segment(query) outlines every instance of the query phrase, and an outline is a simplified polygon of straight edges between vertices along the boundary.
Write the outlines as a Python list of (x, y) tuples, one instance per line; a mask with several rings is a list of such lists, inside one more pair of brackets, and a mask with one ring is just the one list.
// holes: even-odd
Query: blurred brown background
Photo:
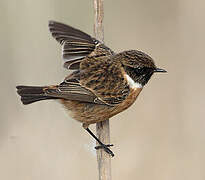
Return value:
[[(131, 0), (127, 1), (121, 0), (105, 0), (105, 41), (107, 45), (117, 52), (127, 49), (138, 49), (146, 52), (152, 56), (159, 67), (167, 69), (168, 74), (156, 74), (144, 89), (136, 102), (130, 109), (111, 119), (111, 142), (116, 146), (112, 148), (116, 155), (112, 160), (112, 175), (115, 180), (131, 179), (150, 180), (205, 180), (205, 124), (204, 113), (205, 103), (204, 94), (205, 90), (204, 79), (205, 11), (205, 3), (201, 0)], [(49, 34), (47, 25), (49, 20), (57, 20), (71, 25), (93, 35), (93, 11), (92, 0), (32, 0), (0, 0), (0, 76), (1, 80), (0, 107), (0, 179), (9, 180), (20, 180), (24, 179), (35, 180), (45, 179), (54, 180), (62, 180), (73, 179), (78, 180), (98, 178), (96, 158), (93, 148), (95, 143), (91, 137), (82, 129), (80, 124), (67, 116), (63, 108), (56, 102), (46, 101), (23, 107), (15, 91), (15, 86), (20, 84), (25, 85), (42, 85), (59, 83), (68, 72), (62, 67), (61, 52), (60, 46)]]

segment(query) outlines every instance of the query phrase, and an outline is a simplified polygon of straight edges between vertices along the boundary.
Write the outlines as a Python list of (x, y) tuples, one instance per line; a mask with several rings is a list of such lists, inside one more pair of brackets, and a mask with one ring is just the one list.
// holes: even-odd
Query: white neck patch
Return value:
[(143, 85), (137, 82), (134, 82), (134, 81), (127, 73), (126, 76), (128, 83), (131, 88), (142, 88), (143, 86)]

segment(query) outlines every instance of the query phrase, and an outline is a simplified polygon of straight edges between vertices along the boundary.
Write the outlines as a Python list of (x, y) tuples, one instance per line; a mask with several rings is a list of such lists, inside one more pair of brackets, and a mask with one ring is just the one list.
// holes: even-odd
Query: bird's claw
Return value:
[(107, 144), (109, 145), (101, 144), (100, 145), (95, 147), (96, 150), (100, 149), (104, 149), (105, 151), (106, 152), (112, 156), (113, 157), (114, 157), (114, 153), (108, 148), (115, 145), (111, 144)]

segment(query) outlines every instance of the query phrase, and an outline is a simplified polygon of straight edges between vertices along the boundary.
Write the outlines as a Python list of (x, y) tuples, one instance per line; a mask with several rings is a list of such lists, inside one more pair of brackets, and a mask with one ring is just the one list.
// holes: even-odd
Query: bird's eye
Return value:
[(139, 67), (135, 69), (135, 72), (138, 74), (143, 74), (145, 70), (145, 68)]

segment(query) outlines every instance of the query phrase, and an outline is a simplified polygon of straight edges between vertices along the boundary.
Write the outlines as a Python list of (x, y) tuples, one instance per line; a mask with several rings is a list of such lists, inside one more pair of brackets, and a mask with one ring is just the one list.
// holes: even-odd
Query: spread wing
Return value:
[(53, 37), (61, 44), (62, 48), (62, 52), (63, 58), (65, 62), (64, 67), (68, 69), (79, 69), (81, 61), (86, 57), (90, 55), (96, 55), (100, 56), (107, 55), (111, 55), (115, 53), (105, 46), (100, 42), (94, 38), (93, 38), (89, 35), (79, 30), (67, 25), (57, 22), (53, 21), (49, 21), (49, 29)]
[(128, 96), (129, 92), (129, 87), (119, 66), (112, 61), (111, 56), (115, 54), (113, 51), (97, 40), (89, 35), (79, 30), (67, 25), (53, 21), (49, 21), (49, 29), (52, 35), (62, 46), (62, 50), (63, 58), (65, 62), (64, 67), (75, 70), (72, 74), (67, 77), (59, 86), (51, 87), (45, 90), (46, 94), (52, 96), (63, 98), (69, 100), (75, 100), (85, 102), (114, 106), (120, 103)]

